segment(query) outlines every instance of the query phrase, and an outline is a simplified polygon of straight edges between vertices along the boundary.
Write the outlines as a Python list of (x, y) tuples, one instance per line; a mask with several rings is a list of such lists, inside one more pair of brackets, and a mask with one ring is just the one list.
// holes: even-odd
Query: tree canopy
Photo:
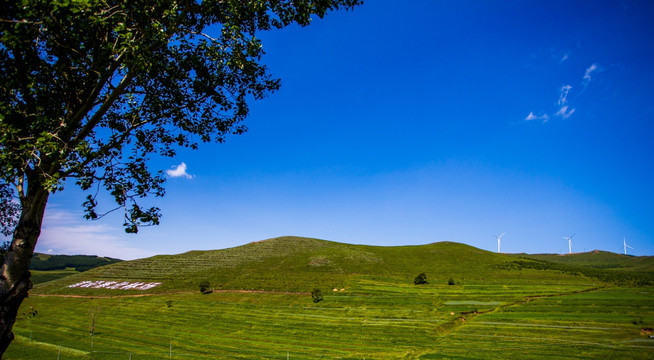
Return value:
[[(196, 148), (200, 142), (221, 142), (230, 134), (241, 134), (247, 130), (243, 122), (248, 113), (248, 102), (262, 98), (279, 88), (281, 81), (272, 77), (262, 61), (263, 48), (258, 36), (263, 31), (282, 28), (291, 24), (308, 25), (314, 16), (323, 17), (328, 11), (356, 6), (361, 0), (1, 0), (0, 5), (0, 211), (0, 227), (5, 235), (13, 236), (5, 258), (0, 285), (0, 307), (16, 309), (30, 288), (28, 266), (39, 236), (46, 203), (50, 194), (60, 191), (72, 181), (89, 194), (84, 202), (85, 218), (94, 220), (104, 215), (98, 208), (98, 193), (105, 189), (115, 201), (115, 209), (124, 209), (124, 227), (127, 232), (137, 233), (139, 226), (157, 225), (161, 214), (157, 207), (143, 208), (138, 201), (147, 196), (164, 196), (164, 179), (161, 171), (150, 171), (148, 161), (151, 156), (173, 157), (180, 147)], [(0, 354), (11, 339), (12, 315), (0, 317)]]
[[(118, 206), (125, 208), (125, 227), (128, 232), (136, 232), (139, 225), (158, 224), (160, 214), (157, 208), (142, 209), (136, 200), (147, 195), (164, 195), (162, 172), (152, 173), (146, 165), (150, 154), (174, 156), (176, 146), (196, 148), (199, 141), (223, 141), (227, 134), (240, 134), (247, 128), (241, 123), (248, 113), (247, 100), (262, 98), (279, 87), (280, 81), (271, 77), (266, 67), (260, 63), (264, 48), (257, 37), (258, 32), (291, 24), (308, 25), (313, 14), (321, 17), (329, 10), (356, 5), (356, 0), (283, 1), (162, 1), (146, 0), (112, 1), (78, 0), (44, 1), (3, 1), (0, 40), (0, 70), (4, 76), (0, 88), (0, 195), (3, 205), (0, 215), (5, 234), (11, 232), (20, 208), (10, 197), (22, 195), (35, 182), (52, 192), (62, 190), (65, 179), (72, 178), (84, 190), (100, 187), (109, 191)], [(96, 192), (85, 201), (86, 218), (94, 219), (101, 215), (96, 212)]]

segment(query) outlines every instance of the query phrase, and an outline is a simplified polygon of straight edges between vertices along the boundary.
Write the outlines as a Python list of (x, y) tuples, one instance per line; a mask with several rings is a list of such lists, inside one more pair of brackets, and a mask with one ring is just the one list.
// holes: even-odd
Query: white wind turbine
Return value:
[(569, 243), (569, 253), (571, 253), (571, 240), (576, 234), (576, 233), (574, 234), (569, 237), (563, 237), (563, 239), (567, 239)]
[(627, 255), (627, 248), (633, 249), (634, 248), (626, 244), (626, 237), (623, 237), (624, 254), (625, 255)]
[(500, 238), (501, 240), (501, 237), (505, 235), (505, 231), (504, 233), (500, 234), (502, 235), (496, 236), (498, 243), (498, 248), (497, 252), (500, 253), (501, 243)]

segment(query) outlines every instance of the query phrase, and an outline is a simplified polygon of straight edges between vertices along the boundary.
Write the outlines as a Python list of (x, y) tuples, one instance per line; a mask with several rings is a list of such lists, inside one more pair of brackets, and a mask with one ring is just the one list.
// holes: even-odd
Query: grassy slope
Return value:
[(61, 270), (51, 270), (45, 271), (35, 270), (31, 270), (31, 280), (34, 285), (39, 284), (67, 277), (73, 275), (80, 273), (72, 268), (68, 268)]
[(63, 270), (67, 268), (74, 268), (78, 271), (85, 271), (97, 267), (119, 262), (124, 261), (122, 260), (113, 258), (88, 255), (54, 255), (39, 253), (35, 253), (31, 261), (30, 268), (32, 270), (46, 271), (53, 270)]
[[(192, 291), (198, 289), (198, 284), (204, 280), (209, 281), (214, 289), (231, 289), (308, 292), (315, 288), (331, 289), (356, 286), (361, 278), (380, 279), (394, 283), (411, 284), (417, 273), (426, 272), (429, 282), (445, 283), (451, 277), (458, 281), (500, 281), (507, 276), (517, 279), (534, 277), (530, 272), (507, 272), (494, 267), (512, 260), (510, 256), (488, 252), (463, 244), (445, 242), (418, 246), (384, 247), (343, 244), (321, 240), (292, 237), (281, 237), (224, 250), (206, 251), (193, 251), (178, 255), (165, 255), (114, 264), (95, 269), (37, 287), (34, 292), (88, 294), (124, 292), (120, 290), (70, 289), (66, 285), (85, 280), (104, 280), (162, 282), (161, 286), (154, 288), (149, 292)], [(561, 278), (567, 281), (569, 276), (540, 272), (539, 278)]]
[[(285, 237), (218, 251), (194, 252), (173, 256), (160, 256), (112, 265), (36, 286), (32, 295), (23, 303), (15, 329), (17, 339), (7, 354), (8, 359), (54, 359), (60, 354), (67, 359), (166, 359), (170, 357), (183, 359), (286, 358), (288, 353), (292, 359), (339, 358), (361, 359), (466, 358), (549, 359), (602, 358), (650, 359), (654, 345), (640, 329), (654, 326), (653, 287), (612, 287), (587, 277), (557, 271), (504, 269), (497, 266), (516, 259), (508, 255), (492, 253), (461, 244), (445, 243), (404, 247), (378, 247), (341, 244), (313, 239)], [(68, 289), (67, 284), (88, 279), (136, 281), (163, 281), (164, 285), (149, 291), (154, 296), (102, 298), (136, 292), (100, 289)], [(220, 291), (201, 296), (197, 284), (204, 279), (210, 280), (215, 289), (277, 290), (267, 293)], [(89, 336), (90, 312), (99, 309), (93, 348)], [(314, 304), (308, 292), (315, 287), (323, 289), (324, 301)], [(413, 286), (413, 278), (420, 272), (427, 272), (429, 285)], [(92, 295), (88, 297), (55, 297), (47, 294)], [(458, 285), (446, 285), (451, 276)], [(39, 310), (36, 316), (29, 315), (32, 309)], [(346, 289), (333, 293), (332, 288)]]
[(591, 252), (567, 254), (558, 255), (560, 254), (515, 254), (514, 256), (559, 263), (588, 266), (600, 269), (620, 270), (627, 271), (650, 272), (654, 272), (654, 256), (633, 256), (618, 254), (610, 252), (596, 250)]

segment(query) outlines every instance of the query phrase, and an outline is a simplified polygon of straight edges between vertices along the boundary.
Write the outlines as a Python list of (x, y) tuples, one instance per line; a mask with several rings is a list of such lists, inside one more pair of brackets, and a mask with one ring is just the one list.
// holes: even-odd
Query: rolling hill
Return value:
[[(580, 264), (584, 258), (574, 258), (578, 263), (559, 263), (519, 255), (497, 254), (461, 244), (446, 242), (415, 246), (383, 247), (345, 244), (309, 238), (280, 237), (228, 249), (159, 256), (108, 265), (35, 286), (23, 304), (14, 330), (17, 336), (6, 355), (12, 359), (140, 359), (319, 359), (496, 359), (608, 358), (650, 359), (654, 344), (648, 336), (654, 324), (653, 288), (632, 280), (651, 279), (652, 273), (637, 273), (621, 268), (599, 268), (601, 261), (592, 263), (595, 267)], [(428, 284), (414, 285), (414, 277), (425, 272)], [(324, 300), (315, 302), (310, 292), (320, 288)], [(208, 282), (210, 291), (199, 292), (199, 285)]]
[(63, 270), (67, 268), (73, 268), (77, 271), (82, 272), (101, 266), (107, 265), (123, 261), (123, 260), (107, 257), (102, 257), (90, 255), (54, 255), (39, 253), (35, 253), (30, 264), (30, 270), (38, 270), (42, 271), (55, 270)]
[(66, 277), (98, 267), (123, 261), (119, 259), (86, 255), (54, 255), (39, 253), (35, 253), (30, 263), (31, 277), (32, 284), (37, 284), (47, 282)]
[[(429, 282), (446, 283), (450, 278), (459, 282), (503, 282), (512, 279), (525, 281), (537, 278), (541, 281), (570, 281), (585, 274), (576, 268), (571, 270), (563, 266), (542, 266), (544, 260), (535, 255), (534, 260), (522, 259), (519, 266), (514, 266), (515, 256), (490, 252), (459, 243), (443, 242), (424, 245), (387, 247), (346, 244), (310, 238), (290, 237), (279, 237), (228, 249), (208, 251), (192, 251), (177, 255), (161, 255), (148, 258), (116, 263), (94, 269), (37, 287), (35, 291), (74, 293), (93, 293), (97, 290), (85, 288), (67, 288), (71, 284), (86, 281), (98, 281), (158, 283), (147, 291), (152, 292), (189, 291), (198, 289), (200, 283), (208, 282), (213, 289), (309, 292), (315, 288), (342, 288), (355, 286), (362, 279), (381, 279), (394, 283), (412, 283), (414, 277), (423, 272), (427, 274)], [(602, 270), (596, 270), (585, 275), (590, 276), (608, 273)]]
[(583, 253), (561, 254), (516, 254), (516, 256), (532, 259), (557, 263), (587, 266), (592, 268), (644, 272), (654, 273), (654, 256), (635, 256), (619, 254), (598, 250)]

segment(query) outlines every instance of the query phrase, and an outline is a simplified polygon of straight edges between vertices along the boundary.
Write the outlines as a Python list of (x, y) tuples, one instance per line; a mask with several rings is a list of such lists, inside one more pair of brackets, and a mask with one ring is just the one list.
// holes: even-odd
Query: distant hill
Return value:
[(634, 256), (618, 254), (605, 251), (595, 250), (590, 252), (566, 254), (514, 254), (514, 256), (531, 259), (556, 263), (591, 267), (597, 269), (603, 269), (625, 271), (632, 271), (654, 273), (654, 256)]
[(31, 261), (30, 270), (48, 271), (53, 270), (64, 270), (68, 268), (74, 268), (76, 271), (81, 272), (102, 266), (122, 262), (123, 260), (112, 258), (87, 255), (52, 255), (39, 253), (35, 253)]
[(560, 264), (537, 259), (516, 259), (515, 255), (499, 254), (459, 243), (445, 242), (413, 246), (395, 246), (389, 247), (346, 244), (316, 239), (296, 237), (279, 237), (228, 249), (207, 251), (192, 251), (177, 255), (160, 255), (148, 258), (121, 262), (101, 267), (46, 284), (38, 291), (84, 293), (92, 289), (70, 289), (67, 285), (84, 281), (100, 281), (162, 283), (147, 291), (161, 292), (172, 291), (196, 291), (201, 283), (209, 283), (211, 288), (216, 289), (310, 292), (313, 288), (336, 289), (357, 286), (373, 281), (413, 285), (414, 278), (422, 272), (426, 273), (428, 282), (436, 284), (447, 284), (451, 278), (457, 283), (510, 283), (514, 281), (577, 281), (579, 276), (597, 278), (603, 281), (632, 281), (631, 272), (626, 272), (616, 279), (613, 271)]
[(178, 290), (196, 290), (200, 281), (210, 281), (212, 288), (260, 290), (295, 291), (310, 291), (316, 286), (340, 288), (349, 283), (352, 279), (361, 277), (391, 279), (412, 284), (414, 278), (421, 272), (426, 272), (429, 280), (446, 283), (449, 278), (464, 279), (483, 278), (487, 273), (495, 271), (493, 267), (513, 259), (505, 255), (492, 253), (463, 244), (447, 242), (415, 246), (401, 246), (387, 247), (346, 244), (316, 239), (289, 236), (259, 241), (228, 249), (207, 251), (192, 251), (177, 255), (162, 255), (113, 264), (68, 277), (65, 282), (92, 280), (163, 282), (155, 291)]

